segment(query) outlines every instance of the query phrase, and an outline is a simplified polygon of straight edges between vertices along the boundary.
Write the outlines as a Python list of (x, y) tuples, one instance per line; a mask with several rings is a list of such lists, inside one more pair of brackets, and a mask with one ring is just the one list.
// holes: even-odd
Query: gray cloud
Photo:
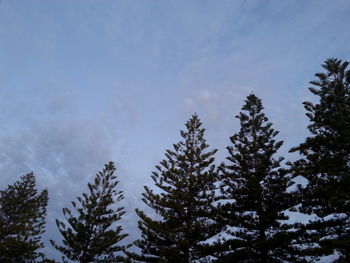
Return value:
[(26, 100), (20, 98), (12, 100), (13, 105), (20, 107), (22, 101), (26, 106), (22, 109), (16, 109), (9, 104), (7, 114), (1, 114), (4, 126), (0, 134), (0, 159), (1, 189), (19, 179), (20, 175), (33, 171), (37, 177), (37, 181), (39, 189), (48, 188), (49, 192), (49, 204), (47, 222), (47, 233), (43, 236), (47, 244), (46, 250), (49, 256), (58, 256), (47, 241), (51, 239), (61, 239), (54, 223), (55, 219), (63, 216), (61, 211), (63, 207), (70, 206), (70, 202), (87, 189), (86, 185), (103, 166), (108, 161), (113, 160), (113, 153), (116, 142), (115, 130), (110, 128), (116, 125), (93, 115), (91, 119), (80, 117), (71, 110), (72, 104), (76, 103), (75, 99), (70, 97), (69, 93), (59, 91), (50, 95), (47, 94), (39, 99), (44, 105), (36, 105), (34, 100), (30, 99)]
[[(137, 238), (135, 207), (143, 206), (140, 199), (144, 184), (151, 184), (150, 175), (155, 166), (163, 157), (163, 152), (179, 139), (178, 131), (193, 112), (197, 112), (207, 130), (207, 140), (212, 147), (220, 149), (216, 161), (221, 162), (226, 155), (225, 147), (229, 144), (229, 136), (239, 129), (238, 122), (234, 117), (239, 111), (246, 96), (252, 91), (262, 98), (267, 114), (286, 141), (283, 155), (306, 135), (306, 121), (301, 102), (312, 98), (306, 88), (314, 73), (321, 70), (320, 65), (326, 57), (335, 56), (349, 60), (349, 31), (344, 28), (348, 24), (349, 1), (311, 1), (307, 2), (289, 1), (219, 1), (186, 1), (182, 6), (176, 1), (144, 3), (120, 2), (98, 4), (94, 1), (69, 1), (26, 4), (15, 1), (3, 1), (0, 5), (0, 124), (0, 171), (1, 175), (0, 188), (14, 182), (19, 176), (32, 170), (37, 175), (39, 187), (48, 187), (50, 196), (48, 223), (46, 238), (60, 239), (53, 221), (57, 217), (62, 218), (61, 208), (70, 205), (70, 201), (86, 189), (86, 185), (108, 160), (116, 161), (121, 190), (125, 190), (126, 199), (123, 203), (129, 211), (122, 222), (131, 236), (128, 241)], [(50, 257), (58, 255), (52, 249), (48, 249)]]

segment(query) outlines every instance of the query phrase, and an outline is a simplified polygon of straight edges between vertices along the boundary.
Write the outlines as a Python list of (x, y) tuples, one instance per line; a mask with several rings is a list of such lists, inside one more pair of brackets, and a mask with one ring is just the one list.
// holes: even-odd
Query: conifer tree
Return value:
[(37, 250), (44, 247), (40, 237), (45, 232), (45, 219), (48, 200), (48, 193), (46, 189), (39, 193), (36, 187), (35, 175), (32, 172), (21, 177), (21, 179), (0, 192), (0, 262), (16, 263), (21, 262), (33, 262), (44, 255)]
[(305, 235), (302, 236), (308, 248), (306, 252), (310, 255), (326, 255), (336, 252), (341, 255), (337, 262), (350, 262), (350, 72), (348, 68), (349, 62), (343, 62), (337, 59), (329, 59), (322, 65), (326, 72), (314, 74), (318, 79), (310, 82), (313, 86), (308, 89), (319, 98), (318, 103), (304, 102), (304, 106), (307, 112), (306, 114), (310, 121), (308, 128), (311, 134), (305, 141), (290, 151), (300, 153), (301, 158), (291, 165), (295, 176), (302, 175), (309, 181), (306, 189), (300, 189), (301, 212), (317, 215), (319, 218), (307, 225)]
[(290, 207), (290, 198), (286, 191), (288, 181), (285, 170), (281, 168), (282, 157), (275, 160), (274, 156), (284, 142), (274, 140), (279, 131), (275, 131), (263, 112), (262, 102), (256, 95), (250, 94), (247, 98), (241, 112), (237, 117), (240, 121), (240, 131), (231, 137), (232, 146), (227, 147), (229, 155), (227, 158), (228, 162), (220, 167), (222, 184), (221, 186), (223, 198), (228, 200), (218, 206), (218, 213), (221, 223), (226, 226), (226, 231), (231, 237), (223, 241), (219, 250), (223, 251), (217, 262), (259, 262), (263, 263), (272, 262), (292, 262), (291, 234), (286, 231), (288, 226), (281, 223), (288, 218), (282, 212)]
[(215, 167), (213, 163), (216, 150), (208, 150), (209, 146), (204, 138), (205, 129), (201, 128), (201, 122), (197, 115), (193, 115), (186, 124), (186, 131), (179, 131), (183, 140), (173, 146), (174, 150), (166, 150), (166, 159), (162, 160), (151, 176), (157, 189), (152, 191), (147, 185), (143, 194), (143, 202), (151, 208), (156, 215), (148, 215), (139, 209), (135, 209), (140, 218), (139, 227), (142, 233), (142, 238), (135, 243), (141, 250), (141, 255), (135, 257), (138, 261), (147, 262), (182, 263), (195, 262), (206, 262), (205, 256), (207, 255), (205, 241), (216, 232), (214, 222), (209, 218), (213, 216), (211, 206), (213, 202), (216, 177)]
[(123, 192), (116, 189), (118, 182), (114, 173), (116, 169), (113, 162), (109, 162), (102, 171), (97, 173), (93, 183), (88, 184), (89, 192), (77, 197), (78, 202), (72, 201), (72, 205), (76, 212), (74, 213), (68, 208), (63, 208), (63, 213), (67, 222), (56, 220), (57, 226), (63, 238), (63, 245), (58, 245), (55, 241), (51, 240), (52, 245), (69, 259), (75, 261), (82, 263), (99, 262), (123, 262), (125, 258), (115, 253), (123, 251), (124, 247), (117, 244), (128, 235), (122, 233), (122, 227), (116, 224), (121, 218), (125, 212), (123, 207), (116, 208), (117, 203), (123, 199)]

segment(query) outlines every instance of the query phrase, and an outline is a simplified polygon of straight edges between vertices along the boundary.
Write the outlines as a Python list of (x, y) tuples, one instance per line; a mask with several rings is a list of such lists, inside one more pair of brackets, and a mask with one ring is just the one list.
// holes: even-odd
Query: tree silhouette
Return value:
[(115, 205), (124, 198), (122, 192), (116, 189), (118, 182), (114, 173), (116, 169), (113, 163), (109, 162), (102, 171), (97, 173), (93, 183), (88, 184), (89, 192), (77, 197), (78, 202), (72, 202), (73, 207), (76, 211), (76, 216), (69, 208), (63, 208), (63, 213), (67, 222), (56, 220), (57, 226), (63, 238), (63, 245), (57, 245), (55, 241), (51, 240), (52, 245), (59, 251), (65, 255), (68, 259), (82, 263), (97, 262), (122, 262), (126, 259), (115, 253), (123, 251), (124, 247), (117, 244), (128, 235), (122, 233), (122, 227), (119, 225), (115, 225), (121, 218), (125, 212), (123, 207), (115, 208)]
[(286, 262), (293, 261), (292, 255), (291, 236), (287, 231), (288, 227), (282, 221), (288, 219), (283, 213), (291, 204), (289, 194), (285, 192), (288, 185), (287, 173), (281, 167), (282, 157), (275, 160), (274, 156), (282, 144), (282, 141), (276, 141), (275, 137), (279, 133), (273, 129), (268, 119), (262, 111), (263, 107), (260, 99), (252, 93), (247, 98), (241, 112), (237, 117), (240, 121), (240, 131), (231, 137), (232, 145), (227, 147), (229, 154), (227, 158), (228, 163), (221, 166), (221, 176), (223, 197), (229, 201), (218, 206), (218, 215), (222, 222), (227, 228), (226, 232), (232, 237), (222, 242), (220, 250), (223, 252), (217, 262)]
[(209, 147), (204, 138), (204, 130), (197, 115), (193, 115), (186, 125), (186, 131), (179, 131), (183, 140), (173, 146), (175, 150), (167, 150), (165, 154), (166, 159), (161, 161), (156, 167), (157, 171), (151, 175), (157, 189), (155, 192), (146, 186), (143, 195), (143, 201), (158, 215), (154, 217), (138, 209), (136, 211), (140, 218), (139, 227), (142, 233), (142, 238), (135, 243), (141, 250), (142, 254), (133, 258), (145, 262), (172, 262), (176, 263), (191, 262), (204, 259), (207, 254), (204, 242), (215, 233), (215, 224), (211, 219), (213, 210), (211, 206), (214, 200), (214, 194), (216, 175), (213, 163), (216, 150), (207, 151)]
[(349, 62), (343, 62), (337, 59), (329, 59), (322, 65), (326, 72), (314, 74), (319, 79), (311, 82), (314, 86), (308, 89), (320, 100), (315, 104), (311, 102), (304, 102), (304, 106), (307, 112), (306, 114), (310, 121), (308, 128), (311, 134), (304, 142), (290, 151), (299, 152), (302, 158), (291, 164), (295, 176), (302, 175), (309, 181), (306, 189), (300, 189), (301, 212), (318, 215), (319, 219), (309, 223), (305, 228), (305, 232), (302, 238), (307, 247), (306, 252), (310, 255), (325, 255), (337, 252), (340, 256), (337, 262), (350, 262), (350, 70), (347, 69)]
[(48, 200), (48, 193), (46, 189), (39, 193), (36, 187), (36, 181), (33, 173), (29, 173), (21, 177), (21, 179), (0, 192), (0, 262), (33, 262), (44, 255), (37, 251), (44, 246), (40, 238), (45, 230), (45, 219)]

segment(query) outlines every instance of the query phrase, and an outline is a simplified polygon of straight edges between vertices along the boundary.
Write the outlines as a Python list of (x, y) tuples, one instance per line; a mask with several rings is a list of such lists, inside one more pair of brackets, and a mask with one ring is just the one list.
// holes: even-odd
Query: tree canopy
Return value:
[(0, 192), (0, 262), (11, 262), (15, 263), (22, 262), (32, 262), (44, 256), (39, 250), (44, 247), (41, 237), (45, 230), (45, 218), (47, 210), (48, 198), (48, 192), (46, 189), (39, 192), (36, 188), (36, 179), (32, 172), (21, 177), (20, 180), (9, 186), (4, 190)]
[(66, 222), (57, 219), (56, 224), (63, 238), (63, 245), (58, 245), (55, 241), (51, 240), (52, 245), (66, 257), (71, 260), (82, 263), (99, 262), (123, 262), (125, 258), (115, 253), (124, 251), (124, 247), (118, 243), (128, 235), (122, 233), (123, 230), (120, 224), (116, 224), (122, 217), (125, 212), (123, 207), (116, 207), (116, 204), (124, 198), (122, 192), (116, 189), (118, 182), (114, 173), (116, 169), (112, 161), (105, 165), (103, 170), (97, 173), (93, 183), (88, 184), (89, 193), (84, 193), (79, 197), (77, 197), (78, 202), (72, 201), (72, 205), (75, 210), (75, 212), (68, 208), (63, 208), (63, 212)]
[(141, 250), (142, 254), (136, 257), (137, 260), (148, 262), (168, 262), (185, 263), (203, 260), (207, 255), (204, 242), (216, 232), (213, 218), (213, 210), (211, 206), (214, 200), (215, 183), (217, 179), (215, 167), (213, 163), (216, 150), (208, 150), (209, 146), (204, 138), (204, 129), (197, 115), (193, 115), (186, 124), (186, 131), (179, 131), (183, 140), (173, 145), (174, 150), (167, 150), (165, 154), (166, 158), (156, 166), (156, 171), (151, 175), (157, 189), (152, 191), (147, 185), (143, 194), (143, 202), (151, 209), (153, 214), (148, 215), (140, 209), (135, 210), (140, 218), (139, 227), (142, 233), (142, 238), (135, 243)]

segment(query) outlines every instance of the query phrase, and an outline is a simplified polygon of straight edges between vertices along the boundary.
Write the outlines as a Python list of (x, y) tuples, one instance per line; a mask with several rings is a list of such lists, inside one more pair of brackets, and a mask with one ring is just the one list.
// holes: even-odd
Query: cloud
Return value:
[[(70, 202), (83, 192), (87, 191), (86, 185), (94, 176), (96, 172), (102, 169), (104, 164), (113, 159), (113, 154), (116, 138), (114, 131), (109, 129), (113, 124), (107, 122), (102, 118), (84, 118), (71, 111), (72, 106), (75, 102), (70, 93), (58, 91), (49, 95), (44, 93), (40, 99), (42, 105), (36, 105), (36, 99), (30, 98), (26, 99), (19, 96), (11, 100), (13, 105), (6, 105), (7, 112), (1, 114), (1, 119), (7, 119), (0, 134), (0, 160), (1, 188), (13, 183), (23, 174), (33, 171), (36, 176), (39, 189), (48, 188), (49, 192), (49, 203), (47, 221), (47, 232), (44, 236), (47, 246), (48, 256), (58, 255), (48, 243), (48, 239), (61, 239), (54, 222), (56, 218), (62, 218), (61, 208), (70, 206)], [(21, 100), (26, 106), (21, 108)], [(2, 98), (2, 102), (6, 101)]]
[[(50, 203), (46, 238), (60, 239), (53, 221), (57, 217), (62, 217), (61, 209), (87, 188), (86, 184), (108, 160), (116, 161), (121, 188), (125, 191), (126, 199), (124, 203), (128, 211), (123, 222), (132, 239), (137, 237), (135, 207), (142, 206), (140, 199), (143, 185), (151, 184), (150, 175), (154, 167), (163, 157), (164, 150), (179, 139), (178, 132), (192, 113), (198, 113), (207, 131), (207, 140), (212, 147), (221, 149), (216, 157), (218, 162), (224, 160), (230, 136), (239, 129), (239, 123), (234, 117), (240, 110), (246, 96), (251, 92), (262, 98), (266, 113), (286, 142), (286, 150), (300, 141), (306, 134), (306, 120), (301, 102), (311, 98), (306, 88), (314, 73), (321, 70), (320, 65), (329, 56), (349, 59), (349, 34), (345, 27), (349, 18), (349, 1), (313, 1), (300, 3), (293, 1), (191, 1), (179, 5), (177, 1), (155, 1), (151, 3), (116, 2), (103, 4), (92, 1), (67, 1), (24, 4), (15, 0), (1, 2), (0, 45), (1, 54), (0, 69), (0, 158), (1, 187), (14, 182), (20, 175), (33, 170), (38, 179), (39, 187), (49, 187)], [(49, 255), (56, 255), (51, 249)]]

